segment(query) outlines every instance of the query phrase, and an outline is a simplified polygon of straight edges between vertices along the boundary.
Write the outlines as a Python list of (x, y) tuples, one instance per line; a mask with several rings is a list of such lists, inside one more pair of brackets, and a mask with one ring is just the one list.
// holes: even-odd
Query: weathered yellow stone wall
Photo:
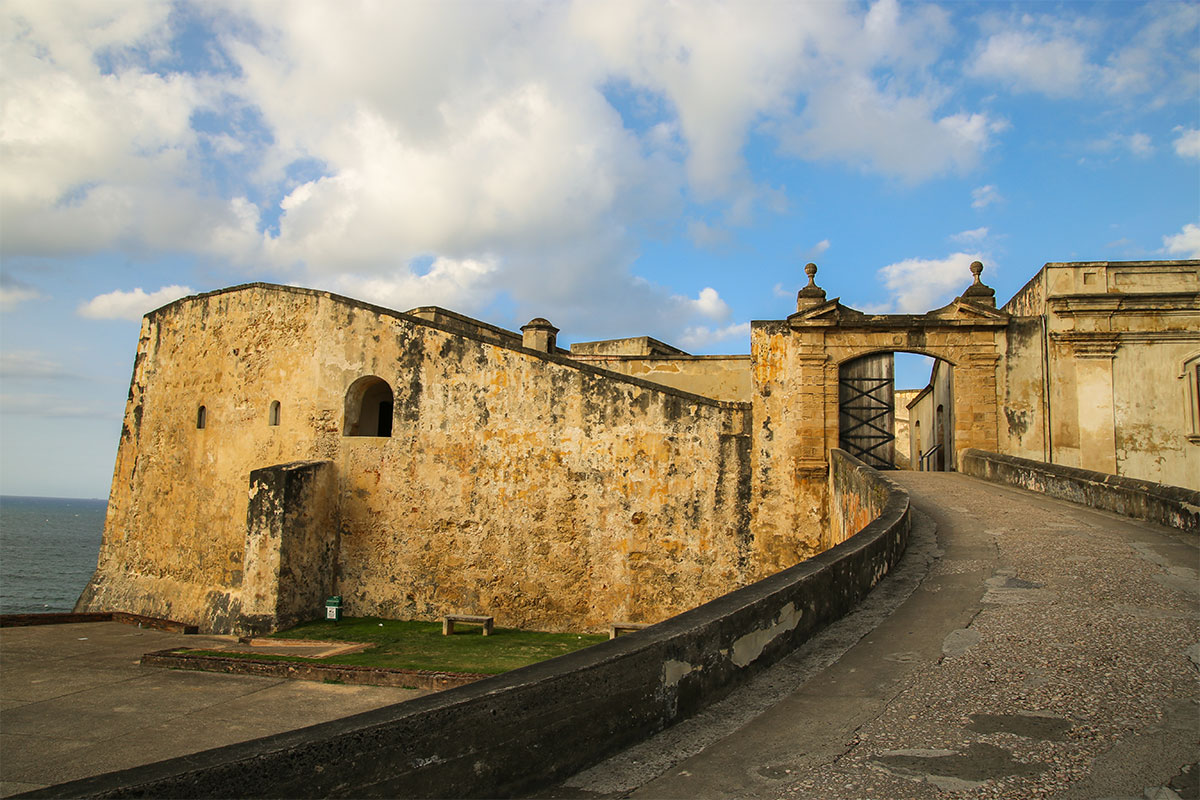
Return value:
[[(317, 333), (311, 304), (303, 294), (277, 303), (278, 291), (255, 288), (184, 299), (144, 318), (115, 469), (104, 536), (96, 575), (80, 600), (80, 608), (122, 610), (220, 628), (242, 612), (240, 593), (244, 568), (249, 472), (257, 468), (294, 460), (327, 457), (337, 452), (338, 428), (327, 402), (323, 402)], [(270, 401), (282, 401), (281, 426), (267, 426)], [(197, 430), (197, 408), (206, 406), (206, 428)]]
[(894, 426), (895, 446), (895, 464), (898, 469), (916, 469), (911, 457), (912, 441), (912, 430), (910, 414), (907, 404), (919, 394), (920, 390), (915, 389), (901, 390), (897, 389), (895, 393)]
[[(179, 301), (146, 317), (114, 480), (100, 565), (79, 606), (126, 610), (223, 629), (243, 611), (248, 476), (252, 469), (299, 460), (331, 460), (337, 469), (340, 543), (338, 588), (348, 613), (424, 619), (451, 612), (488, 612), (502, 625), (557, 630), (600, 630), (615, 619), (656, 622), (745, 583), (751, 554), (745, 497), (749, 492), (747, 406), (691, 398), (590, 370), (561, 356), (541, 355), (441, 329), (435, 324), (308, 290), (254, 285)], [(344, 396), (351, 383), (367, 374), (382, 377), (394, 391), (394, 428), (391, 438), (343, 437)], [(281, 425), (267, 425), (271, 401), (281, 401)], [(196, 430), (196, 409), (207, 407), (207, 425)]]
[(1087, 262), (1047, 264), (1003, 309), (1019, 316), (1010, 325), (1005, 363), (1006, 387), (999, 403), (1006, 419), (1003, 453), (1200, 489), (1200, 438), (1192, 436), (1185, 363), (1200, 352), (1200, 261), (1171, 262)]
[(638, 378), (712, 399), (736, 402), (750, 402), (752, 391), (751, 356), (658, 356), (584, 355), (572, 353), (571, 359), (620, 374)]
[[(344, 364), (340, 385), (361, 374), (381, 375), (395, 388), (395, 429), (390, 439), (342, 439), (343, 518), (341, 590), (350, 612), (421, 618), (448, 612), (496, 612), (497, 623), (554, 630), (601, 629), (615, 620), (658, 621), (743, 584), (750, 535), (739, 495), (746, 492), (747, 417), (744, 407), (701, 402), (590, 371), (566, 359), (538, 356), (425, 327), (396, 324), (406, 330)], [(345, 354), (386, 320), (358, 320), (325, 333)]]
[(999, 396), (1001, 452), (1020, 457), (1046, 461), (1050, 457), (1047, 442), (1048, 417), (1045, 410), (1047, 389), (1045, 336), (1042, 317), (1014, 317), (1008, 326), (1006, 346), (1000, 367), (1003, 376)]

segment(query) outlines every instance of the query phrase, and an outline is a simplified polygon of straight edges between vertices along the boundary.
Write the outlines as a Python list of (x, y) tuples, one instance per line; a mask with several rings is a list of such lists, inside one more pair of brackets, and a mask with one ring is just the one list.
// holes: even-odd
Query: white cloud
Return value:
[(56, 255), (131, 245), (162, 248), (198, 246), (197, 230), (203, 230), (219, 204), (189, 188), (198, 174), (188, 155), (196, 140), (191, 124), (193, 114), (213, 97), (211, 81), (177, 73), (161, 74), (132, 61), (149, 59), (165, 45), (171, 5), (134, 2), (16, 2), (5, 4), (0, 36), (0, 64), (4, 101), (0, 113), (0, 151), (5, 167), (0, 173), (0, 202), (5, 210), (3, 250), (7, 253)]
[(1097, 153), (1110, 153), (1118, 149), (1127, 150), (1134, 156), (1138, 158), (1147, 158), (1155, 152), (1155, 148), (1150, 137), (1146, 134), (1139, 132), (1128, 134), (1113, 133), (1104, 138), (1087, 141), (1087, 149)]
[(0, 311), (11, 311), (20, 303), (43, 297), (34, 287), (7, 274), (0, 273)]
[(78, 306), (77, 313), (81, 316), (93, 319), (109, 319), (138, 320), (147, 313), (182, 297), (193, 294), (193, 290), (187, 286), (172, 285), (160, 289), (152, 293), (147, 293), (139, 287), (129, 292), (118, 290), (98, 296)]
[(680, 347), (691, 352), (701, 351), (710, 348), (717, 343), (738, 337), (745, 338), (748, 349), (750, 332), (750, 324), (746, 322), (732, 324), (718, 328), (713, 328), (702, 326), (693, 326), (686, 328), (678, 341)]
[(976, 242), (980, 242), (988, 236), (989, 228), (985, 226), (976, 229), (966, 230), (950, 236), (950, 240), (963, 243)]
[(1200, 87), (1200, 79), (1195, 68), (1195, 44), (1200, 21), (1200, 8), (1195, 3), (1179, 2), (1148, 3), (1140, 7), (1139, 19), (1117, 23), (1120, 46), (1109, 52), (1103, 64), (1096, 64), (1096, 84), (1102, 90), (1117, 97), (1149, 96), (1144, 102), (1149, 109), (1176, 102), (1182, 97), (1195, 97)]
[(884, 308), (875, 309), (875, 313), (892, 310), (902, 313), (923, 313), (942, 306), (958, 295), (972, 283), (972, 276), (969, 270), (970, 263), (983, 258), (979, 253), (956, 252), (942, 259), (925, 259), (911, 258), (885, 266), (878, 272), (892, 296), (891, 302)]
[(1164, 236), (1163, 241), (1164, 247), (1167, 253), (1173, 255), (1191, 259), (1200, 259), (1200, 226), (1190, 223), (1184, 225), (1181, 231), (1177, 234)]
[(1133, 155), (1140, 158), (1146, 158), (1153, 154), (1155, 149), (1149, 136), (1141, 132), (1137, 132), (1127, 137), (1126, 142), (1128, 147)]
[(75, 377), (63, 369), (59, 364), (47, 358), (40, 353), (29, 351), (0, 352), (0, 376), (9, 379), (34, 378), (41, 379), (57, 379)]
[(5, 393), (0, 396), (0, 413), (7, 415), (16, 415), (52, 418), (116, 419), (120, 416), (110, 410), (101, 411), (89, 406), (80, 404), (76, 398), (66, 399), (50, 394), (23, 394)]
[(416, 275), (406, 268), (392, 275), (368, 276), (341, 273), (322, 284), (323, 288), (374, 304), (402, 311), (421, 306), (436, 305), (467, 313), (481, 309), (490, 297), (490, 279), (497, 272), (497, 263), (470, 259), (460, 260), (436, 258), (426, 274)]
[(1000, 13), (984, 17), (985, 36), (966, 67), (967, 74), (985, 80), (996, 81), (1016, 91), (1037, 92), (1055, 98), (1102, 94), (1124, 101), (1140, 96), (1142, 107), (1155, 108), (1196, 94), (1198, 87), (1194, 50), (1200, 11), (1194, 3), (1168, 2), (1128, 6), (1132, 13), (1115, 16), (1065, 13), (1023, 14), (1002, 22)]
[(688, 300), (689, 307), (702, 316), (715, 320), (722, 320), (727, 318), (731, 312), (727, 303), (721, 298), (716, 290), (710, 287), (705, 287), (695, 300)]
[(696, 246), (704, 248), (714, 248), (729, 242), (731, 238), (730, 232), (726, 229), (712, 226), (702, 221), (696, 220), (689, 223), (688, 228), (688, 237)]
[(829, 239), (823, 239), (808, 250), (805, 256), (808, 260), (813, 261), (819, 258), (831, 247), (831, 243)]
[(1089, 67), (1085, 46), (1071, 38), (1042, 35), (1029, 31), (1011, 30), (994, 34), (986, 40), (969, 64), (967, 73), (977, 77), (994, 79), (1005, 83), (1019, 91), (1036, 91), (1052, 96), (1065, 96), (1074, 94), (1081, 90), (1089, 73)]
[(1200, 130), (1196, 129), (1190, 129), (1175, 128), (1180, 132), (1178, 137), (1173, 142), (1174, 149), (1176, 154), (1184, 158), (1200, 160)]
[(993, 184), (983, 185), (972, 190), (972, 208), (981, 209), (995, 203), (1002, 202), (1003, 198)]
[[(260, 275), (266, 269), (309, 284), (361, 286), (382, 296), (406, 296), (415, 286), (405, 265), (427, 253), (458, 263), (489, 262), (494, 269), (459, 276), (472, 286), (438, 284), (437, 296), (483, 295), (510, 286), (520, 303), (550, 307), (570, 290), (604, 284), (658, 303), (664, 292), (634, 290), (630, 271), (638, 233), (675, 219), (688, 200), (705, 202), (726, 226), (752, 224), (757, 213), (786, 208), (784, 189), (754, 183), (743, 152), (750, 133), (776, 134), (801, 157), (839, 160), (910, 180), (972, 167), (999, 125), (970, 109), (941, 110), (947, 94), (929, 73), (952, 34), (946, 11), (879, 0), (867, 9), (819, 3), (796, 15), (772, 3), (483, 5), (466, 1), (431, 4), (246, 4), (232, 0), (192, 11), (191, 22), (216, 32), (207, 44), (220, 68), (210, 73), (174, 72), (172, 6), (137, 3), (10, 2), (0, 52), (4, 89), (0, 199), (5, 205), (5, 253), (53, 255), (111, 249), (200, 253)], [(640, 109), (661, 117), (644, 126), (622, 117), (605, 93), (614, 83), (633, 88)], [(729, 235), (718, 226), (696, 222), (689, 232), (700, 245), (720, 244)], [(865, 104), (861, 114), (839, 97), (848, 85)]]
[(852, 75), (811, 91), (808, 95), (804, 118), (778, 128), (783, 152), (804, 158), (842, 161), (869, 170), (915, 182), (948, 172), (967, 172), (977, 164), (980, 154), (990, 146), (992, 134), (1004, 128), (1006, 124), (979, 113), (958, 113), (938, 117), (938, 101), (934, 94), (897, 94), (883, 90), (868, 76)]
[[(944, 79), (959, 67), (952, 13), (933, 5), (740, 2), (508, 4), (467, 2), (258, 4), (224, 0), (180, 14), (172, 4), (16, 1), (5, 4), (0, 56), (2, 90), (0, 200), (5, 208), (3, 255), (85, 253), (106, 250), (200, 254), (261, 277), (263, 272), (397, 304), (433, 302), (481, 310), (506, 291), (517, 309), (595, 327), (661, 316), (680, 331), (706, 315), (698, 302), (637, 279), (632, 268), (641, 234), (673, 227), (684, 212), (705, 217), (688, 231), (700, 245), (720, 244), (728, 229), (787, 206), (785, 188), (764, 185), (746, 164), (748, 141), (775, 138), (779, 157), (829, 161), (911, 182), (972, 170), (1008, 124)], [(1084, 26), (1041, 21), (985, 31), (974, 68), (979, 77), (1059, 95), (1097, 79), (1111, 92), (1145, 91), (1189, 70), (1155, 66), (1155, 48), (1186, 39), (1193, 11), (1150, 12), (1127, 46), (1102, 65), (1087, 61), (1097, 37)], [(174, 24), (182, 17), (213, 34), (205, 43), (219, 67), (211, 72), (178, 71)], [(976, 209), (1001, 200), (993, 185), (973, 195)], [(432, 254), (435, 270), (419, 275), (409, 265)], [(1152, 143), (1130, 137), (1128, 147), (1147, 154)], [(611, 100), (614, 87), (636, 99), (628, 104)]]

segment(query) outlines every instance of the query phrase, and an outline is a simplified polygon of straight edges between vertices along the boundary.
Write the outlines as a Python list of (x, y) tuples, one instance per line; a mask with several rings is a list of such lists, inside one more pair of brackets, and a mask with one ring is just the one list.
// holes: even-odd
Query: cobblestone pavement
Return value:
[(1200, 621), (1197, 537), (956, 474), (899, 472), (891, 475), (908, 488), (922, 516), (898, 575), (879, 586), (862, 609), (721, 703), (698, 716), (567, 781), (545, 797), (1000, 798), (1196, 798), (1200, 726)]

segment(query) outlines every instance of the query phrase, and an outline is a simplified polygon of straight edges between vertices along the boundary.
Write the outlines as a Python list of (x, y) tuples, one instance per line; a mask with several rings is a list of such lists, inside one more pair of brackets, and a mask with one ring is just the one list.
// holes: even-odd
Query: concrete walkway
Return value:
[(895, 577), (882, 582), (862, 608), (752, 683), (698, 716), (567, 781), (541, 797), (756, 798), (1111, 797), (1196, 798), (1200, 743), (1200, 623), (1197, 538), (1175, 531), (955, 474), (890, 473), (910, 490), (919, 514), (912, 545)]
[(137, 665), (142, 653), (179, 646), (224, 647), (223, 639), (146, 630), (113, 622), (0, 629), (0, 797), (316, 724), (409, 699), (428, 692), (384, 687), (332, 685), (261, 677), (158, 669)]

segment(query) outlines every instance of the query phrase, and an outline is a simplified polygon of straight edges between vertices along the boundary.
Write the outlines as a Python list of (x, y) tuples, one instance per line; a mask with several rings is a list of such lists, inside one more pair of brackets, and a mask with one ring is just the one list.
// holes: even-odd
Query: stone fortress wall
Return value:
[(518, 334), (433, 306), (402, 313), (311, 290), (256, 283), (183, 299), (151, 313), (143, 321), (98, 568), (77, 609), (122, 611), (179, 620), (213, 631), (267, 630), (319, 615), (324, 595), (342, 594), (347, 614), (430, 619), (446, 613), (493, 613), (498, 625), (551, 630), (601, 630), (614, 621), (658, 622), (818, 554), (841, 541), (830, 511), (829, 453), (840, 445), (838, 371), (857, 359), (900, 350), (942, 358), (941, 380), (913, 402), (912, 417), (927, 433), (934, 423), (920, 403), (943, 403), (947, 469), (970, 447), (1197, 487), (1200, 477), (1200, 261), (1118, 264), (1048, 264), (1007, 306), (997, 309), (992, 291), (976, 279), (955, 302), (924, 315), (867, 315), (825, 298), (812, 271), (791, 318), (752, 323), (750, 356), (695, 357), (647, 336), (557, 348), (553, 325), (535, 319)]
[[(275, 582), (319, 583), (310, 596), (341, 593), (348, 614), (414, 618), (488, 610), (502, 625), (554, 630), (601, 630), (615, 619), (656, 622), (744, 584), (753, 570), (745, 498), (749, 490), (748, 405), (716, 401), (613, 375), (472, 330), (364, 305), (324, 293), (276, 286), (251, 285), (180, 300), (144, 318), (98, 570), (80, 602), (80, 608), (119, 608), (228, 631), (251, 618), (270, 628)], [(270, 512), (247, 491), (253, 470), (297, 461), (329, 462), (334, 489), (305, 497), (324, 505), (324, 523), (271, 532)], [(390, 436), (344, 436), (354, 414), (351, 386), (367, 377), (389, 386), (394, 410)], [(292, 554), (308, 568), (287, 567), (288, 532), (309, 542)]]

